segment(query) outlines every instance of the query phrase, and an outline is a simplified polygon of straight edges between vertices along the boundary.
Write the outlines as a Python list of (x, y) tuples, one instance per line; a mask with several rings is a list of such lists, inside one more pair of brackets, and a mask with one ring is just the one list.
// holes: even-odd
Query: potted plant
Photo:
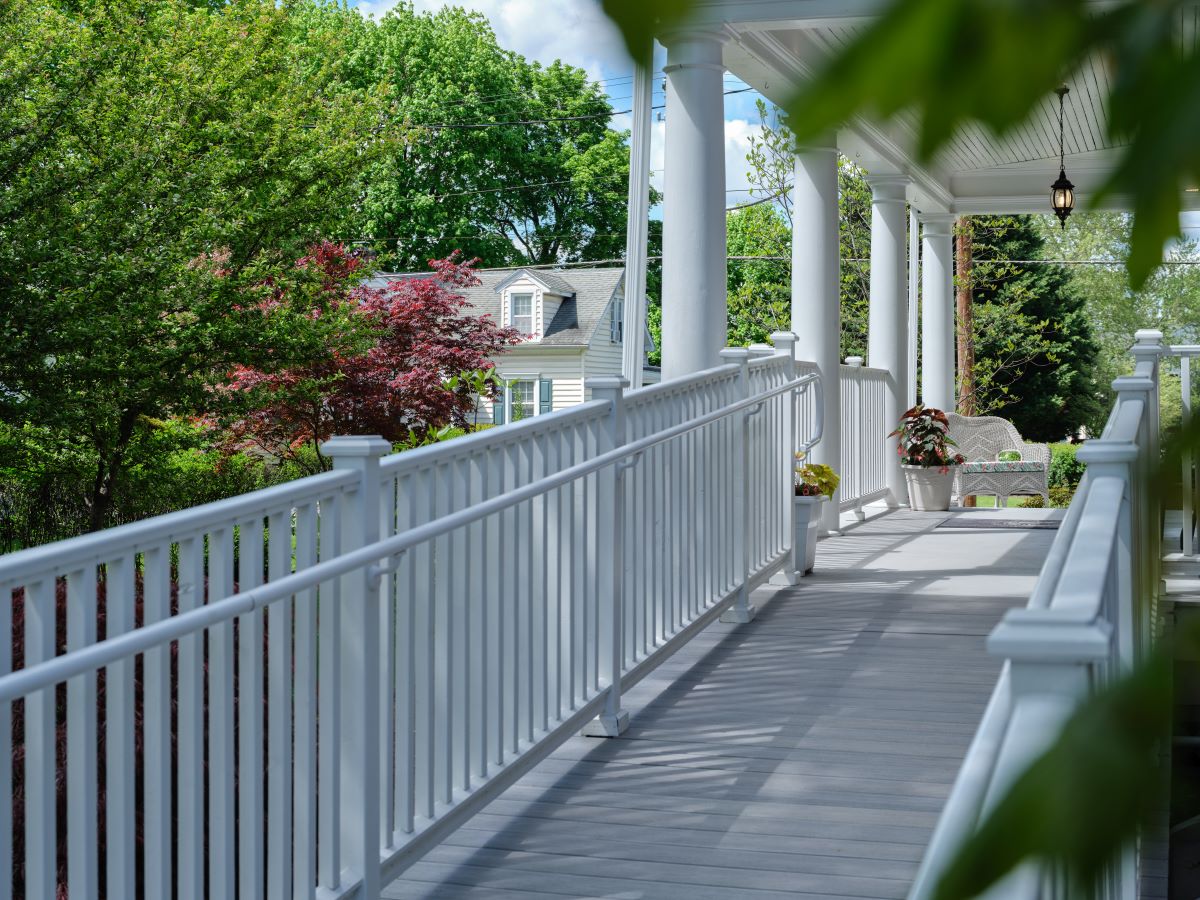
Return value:
[(797, 453), (795, 464), (793, 516), (797, 544), (795, 558), (801, 575), (811, 572), (815, 563), (815, 554), (820, 517), (817, 513), (820, 504), (832, 498), (837, 489), (840, 478), (828, 465), (806, 463), (804, 453)]
[(948, 433), (948, 419), (943, 411), (918, 404), (904, 413), (897, 428), (889, 436), (899, 437), (898, 451), (906, 478), (911, 509), (926, 511), (948, 511), (954, 480), (954, 468), (965, 461), (964, 457), (953, 450), (956, 445)]

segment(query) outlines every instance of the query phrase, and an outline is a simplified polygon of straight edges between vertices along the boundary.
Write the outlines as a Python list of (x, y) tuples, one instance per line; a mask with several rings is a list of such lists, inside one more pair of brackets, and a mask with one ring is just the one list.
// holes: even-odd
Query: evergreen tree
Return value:
[(1075, 289), (1070, 272), (1050, 263), (1028, 263), (1043, 256), (1043, 240), (1031, 216), (978, 216), (971, 219), (974, 241), (973, 285), (976, 403), (978, 414), (996, 414), (1012, 420), (1023, 436), (1031, 440), (1058, 440), (1094, 421), (1103, 396), (1096, 378), (1098, 347), (1081, 294)]

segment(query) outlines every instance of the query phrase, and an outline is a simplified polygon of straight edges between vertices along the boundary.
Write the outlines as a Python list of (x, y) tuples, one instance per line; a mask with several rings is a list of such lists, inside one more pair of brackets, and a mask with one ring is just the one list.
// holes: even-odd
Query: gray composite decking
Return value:
[(984, 637), (1007, 608), (1025, 602), (1055, 532), (1048, 530), (957, 530), (933, 527), (947, 515), (901, 511), (872, 517), (819, 544), (817, 573), (795, 588), (760, 590), (754, 597), (760, 615), (749, 626), (713, 625), (627, 696), (632, 726), (619, 740), (573, 738), (383, 892), (389, 898), (618, 898), (622, 900), (708, 900), (839, 897), (903, 898), (1000, 667), (984, 650)]

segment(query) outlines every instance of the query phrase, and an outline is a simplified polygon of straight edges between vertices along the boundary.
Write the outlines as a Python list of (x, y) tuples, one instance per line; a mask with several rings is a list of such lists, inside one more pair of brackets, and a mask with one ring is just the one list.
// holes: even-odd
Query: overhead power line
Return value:
[[(436, 130), (481, 130), (497, 127), (522, 127), (567, 122), (603, 119), (633, 113), (633, 108), (600, 113), (539, 119), (519, 120), (495, 122), (459, 123), (414, 123), (412, 127)], [(751, 86), (723, 92), (725, 96), (743, 93), (754, 90)], [(664, 104), (651, 106), (651, 110), (661, 110), (666, 108)]]

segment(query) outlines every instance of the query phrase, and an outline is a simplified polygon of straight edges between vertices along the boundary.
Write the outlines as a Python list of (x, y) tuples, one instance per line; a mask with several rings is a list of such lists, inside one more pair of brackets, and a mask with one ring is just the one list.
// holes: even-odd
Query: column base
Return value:
[(580, 731), (581, 736), (605, 738), (613, 738), (617, 737), (627, 730), (630, 721), (628, 712), (623, 710), (614, 716), (602, 714), (591, 721)]
[(804, 573), (798, 572), (790, 568), (786, 568), (772, 575), (769, 581), (770, 586), (785, 587), (798, 585)]
[(754, 607), (749, 605), (745, 608), (732, 607), (724, 612), (720, 617), (719, 621), (728, 624), (746, 624), (752, 621), (756, 616), (758, 610)]

